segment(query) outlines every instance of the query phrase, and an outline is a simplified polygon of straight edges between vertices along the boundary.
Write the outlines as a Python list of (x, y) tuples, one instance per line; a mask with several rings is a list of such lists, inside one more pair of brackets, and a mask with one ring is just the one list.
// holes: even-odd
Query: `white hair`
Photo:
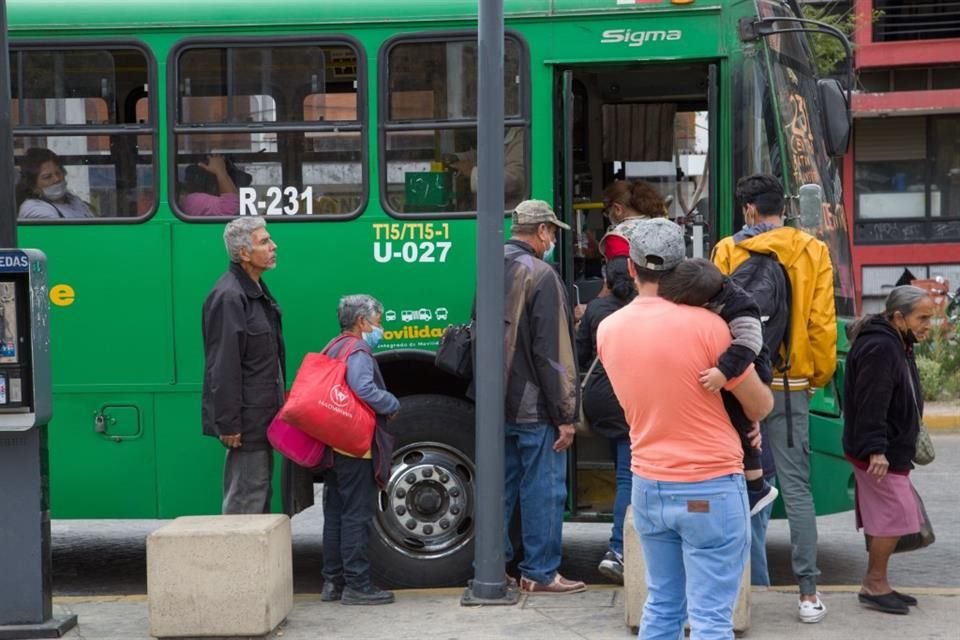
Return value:
[(225, 247), (231, 262), (236, 263), (240, 263), (240, 249), (244, 248), (251, 252), (253, 248), (252, 241), (252, 235), (254, 231), (261, 228), (265, 228), (266, 223), (263, 218), (255, 217), (240, 217), (231, 221), (226, 225), (223, 236)]

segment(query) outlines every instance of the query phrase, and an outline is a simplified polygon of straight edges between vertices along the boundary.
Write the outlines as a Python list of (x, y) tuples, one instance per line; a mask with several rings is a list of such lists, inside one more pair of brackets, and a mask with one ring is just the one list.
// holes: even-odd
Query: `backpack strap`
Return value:
[(772, 256), (783, 273), (785, 287), (783, 293), (787, 302), (787, 314), (784, 337), (782, 341), (784, 356), (781, 366), (783, 376), (784, 398), (784, 405), (787, 429), (787, 448), (794, 448), (792, 413), (792, 407), (789, 384), (789, 370), (791, 366), (792, 326), (792, 287), (788, 272), (785, 267), (776, 256)]

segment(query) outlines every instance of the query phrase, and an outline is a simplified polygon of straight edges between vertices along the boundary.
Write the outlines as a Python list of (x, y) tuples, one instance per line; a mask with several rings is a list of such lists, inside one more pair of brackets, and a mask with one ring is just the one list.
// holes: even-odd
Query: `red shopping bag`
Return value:
[(325, 445), (282, 419), (279, 414), (272, 421), (267, 430), (267, 437), (273, 448), (295, 463), (306, 468), (316, 467), (321, 461), (325, 449)]
[[(323, 353), (309, 353), (305, 356), (296, 376), (288, 398), (281, 411), (280, 417), (313, 438), (329, 446), (355, 456), (362, 456), (370, 449), (375, 426), (375, 413), (355, 395), (346, 382), (346, 360), (355, 349), (358, 339), (342, 336), (329, 343)], [(336, 357), (326, 356), (336, 345), (340, 347)], [(343, 344), (342, 340), (353, 340), (352, 344)]]

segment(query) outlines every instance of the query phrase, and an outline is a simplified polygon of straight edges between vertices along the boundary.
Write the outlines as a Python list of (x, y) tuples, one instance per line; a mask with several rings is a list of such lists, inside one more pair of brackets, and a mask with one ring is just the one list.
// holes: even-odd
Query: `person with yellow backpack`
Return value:
[[(774, 409), (762, 423), (763, 442), (772, 450), (778, 483), (789, 521), (792, 552), (792, 568), (799, 585), (800, 596), (798, 607), (800, 622), (820, 623), (827, 611), (817, 592), (818, 571), (816, 560), (817, 539), (816, 516), (810, 484), (809, 398), (813, 391), (829, 383), (836, 368), (837, 333), (833, 269), (827, 245), (806, 232), (784, 225), (785, 197), (782, 183), (772, 175), (759, 174), (743, 178), (737, 183), (736, 196), (744, 216), (745, 226), (733, 236), (722, 239), (714, 249), (712, 260), (724, 274), (730, 275), (757, 254), (774, 257), (785, 269), (789, 283), (787, 299), (789, 328), (780, 346), (779, 369), (775, 366), (773, 383)], [(748, 287), (762, 309), (770, 303), (757, 291)], [(765, 545), (765, 527), (761, 527), (754, 545)], [(771, 353), (771, 361), (778, 362), (777, 354)]]

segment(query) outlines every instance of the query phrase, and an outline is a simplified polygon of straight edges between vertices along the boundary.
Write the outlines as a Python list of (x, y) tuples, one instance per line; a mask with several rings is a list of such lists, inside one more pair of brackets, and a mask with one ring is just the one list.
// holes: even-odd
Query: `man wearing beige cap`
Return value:
[[(569, 230), (569, 226), (559, 220), (549, 205), (542, 200), (525, 200), (514, 209), (510, 240), (504, 245), (505, 309), (505, 523), (507, 530), (519, 499), (524, 557), (520, 564), (520, 590), (529, 593), (560, 594), (585, 591), (584, 582), (567, 580), (558, 573), (562, 550), (562, 526), (566, 495), (566, 450), (572, 445), (579, 398), (572, 317), (564, 286), (556, 271), (542, 259), (545, 254), (552, 253), (560, 229)], [(513, 551), (509, 535), (505, 529), (505, 552), (507, 563), (512, 559)]]

